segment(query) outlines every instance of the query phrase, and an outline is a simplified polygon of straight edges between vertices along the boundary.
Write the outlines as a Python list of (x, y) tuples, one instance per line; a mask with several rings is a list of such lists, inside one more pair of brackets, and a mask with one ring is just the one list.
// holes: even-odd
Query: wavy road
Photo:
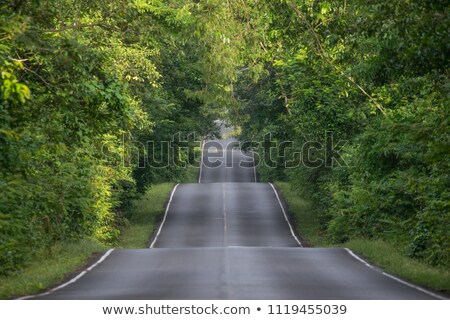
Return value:
[(440, 297), (433, 293), (400, 281), (366, 264), (346, 249), (320, 248), (302, 248), (288, 221), (280, 200), (273, 187), (266, 183), (256, 183), (256, 175), (250, 154), (244, 154), (236, 149), (237, 142), (231, 139), (207, 141), (204, 146), (203, 164), (199, 183), (179, 185), (173, 193), (163, 222), (149, 249), (115, 250), (104, 256), (102, 261), (68, 283), (34, 298), (43, 299), (296, 299), (432, 299)]

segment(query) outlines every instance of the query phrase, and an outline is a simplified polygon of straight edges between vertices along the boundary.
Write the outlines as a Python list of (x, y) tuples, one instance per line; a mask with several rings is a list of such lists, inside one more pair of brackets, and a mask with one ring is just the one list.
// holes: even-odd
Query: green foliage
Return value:
[(448, 226), (450, 222), (448, 194), (449, 186), (449, 163), (450, 149), (447, 143), (450, 133), (448, 128), (449, 110), (443, 107), (449, 103), (448, 97), (439, 97), (437, 92), (427, 94), (426, 99), (418, 99), (406, 108), (396, 111), (386, 119), (378, 120), (356, 140), (357, 147), (353, 150), (353, 163), (348, 182), (344, 185), (335, 182), (330, 188), (333, 192), (334, 204), (330, 210), (338, 213), (329, 226), (330, 235), (337, 241), (343, 241), (352, 236), (382, 238), (403, 243), (407, 254), (412, 257), (425, 259), (428, 263), (445, 265), (449, 263), (449, 247)]
[[(263, 24), (256, 26), (262, 35), (260, 46), (264, 56), (256, 53), (247, 60), (258, 57), (264, 68), (256, 79), (248, 72), (238, 73), (236, 96), (240, 106), (230, 109), (230, 116), (242, 129), (242, 140), (261, 141), (270, 132), (273, 142), (291, 141), (294, 148), (288, 148), (276, 162), (258, 168), (263, 180), (288, 180), (315, 204), (315, 212), (322, 233), (337, 244), (354, 238), (374, 238), (389, 241), (402, 248), (404, 254), (434, 265), (449, 266), (450, 238), (448, 234), (449, 221), (449, 130), (448, 34), (449, 7), (441, 1), (413, 2), (380, 0), (376, 1), (264, 1)], [(339, 155), (346, 163), (335, 161), (325, 145), (309, 154), (323, 160), (324, 165), (316, 166), (302, 153), (302, 166), (286, 169), (286, 163), (309, 142), (324, 145), (327, 132), (332, 132), (335, 141), (343, 140), (349, 142)], [(259, 143), (257, 151), (259, 155), (267, 153), (269, 147)]]
[[(289, 180), (316, 204), (315, 210), (321, 231), (337, 242), (358, 237), (379, 238), (399, 243), (410, 256), (432, 264), (449, 265), (448, 166), (448, 88), (448, 25), (450, 11), (443, 1), (353, 0), (341, 1), (221, 1), (217, 0), (177, 1), (124, 0), (79, 2), (74, 0), (7, 0), (0, 8), (0, 274), (10, 273), (25, 265), (33, 255), (33, 247), (50, 248), (55, 242), (93, 236), (106, 243), (115, 244), (124, 221), (124, 213), (139, 193), (156, 183), (182, 180), (186, 173), (186, 164), (195, 164), (193, 130), (198, 141), (217, 132), (213, 121), (219, 117), (241, 127), (241, 140), (262, 141), (270, 133), (275, 143), (292, 142), (294, 147), (285, 146), (270, 166), (260, 168), (261, 180)], [(331, 131), (334, 141), (347, 140), (347, 147), (339, 152), (345, 163), (327, 147), (314, 149), (311, 157), (301, 154), (302, 166), (285, 170), (286, 163), (302, 150), (305, 143), (325, 143)], [(174, 165), (155, 168), (158, 159), (164, 156), (164, 141), (173, 141), (175, 152), (167, 159)], [(266, 157), (270, 142), (255, 145), (258, 156)], [(322, 159), (325, 165), (316, 167), (314, 159)], [(156, 148), (145, 148), (150, 140)]]
[[(147, 158), (157, 158), (164, 151), (160, 147), (139, 152), (142, 145), (153, 140), (158, 147), (162, 141), (171, 141), (179, 131), (186, 135), (196, 130), (199, 141), (214, 128), (213, 121), (217, 114), (213, 98), (208, 101), (209, 112), (200, 94), (195, 98), (191, 92), (205, 92), (205, 58), (214, 41), (193, 33), (201, 24), (200, 14), (195, 14), (200, 6), (187, 1), (91, 1), (82, 3), (72, 0), (11, 1), (1, 2), (0, 19), (0, 274), (8, 274), (17, 271), (31, 260), (37, 248), (51, 248), (57, 241), (69, 241), (91, 237), (110, 245), (117, 242), (126, 211), (140, 192), (156, 182), (181, 180), (186, 174), (185, 164), (194, 162), (193, 152), (189, 152), (180, 143), (172, 161), (177, 165), (158, 169), (151, 166), (138, 168), (139, 163)], [(191, 140), (187, 147), (193, 151), (195, 143)], [(212, 79), (207, 85), (217, 86)], [(205, 47), (197, 46), (201, 40)]]

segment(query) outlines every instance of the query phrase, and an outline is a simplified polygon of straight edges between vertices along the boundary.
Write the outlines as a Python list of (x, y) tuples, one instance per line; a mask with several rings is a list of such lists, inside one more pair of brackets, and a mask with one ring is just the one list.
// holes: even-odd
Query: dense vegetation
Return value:
[[(449, 75), (449, 9), (446, 1), (358, 0), (326, 1), (251, 0), (247, 1), (190, 0), (115, 0), (111, 1), (39, 0), (5, 0), (0, 6), (0, 274), (16, 271), (31, 259), (36, 247), (50, 247), (57, 242), (92, 237), (109, 244), (117, 241), (124, 211), (134, 197), (156, 182), (179, 180), (185, 174), (184, 163), (193, 162), (194, 139), (186, 136), (174, 141), (175, 151), (169, 160), (177, 165), (156, 169), (158, 160), (165, 156), (163, 141), (172, 141), (178, 132), (185, 134), (196, 132), (198, 140), (215, 130), (213, 120), (220, 117), (241, 126), (243, 140), (264, 141), (270, 132), (272, 143), (257, 143), (258, 153), (268, 166), (259, 165), (260, 176), (266, 180), (288, 180), (299, 190), (314, 200), (324, 234), (336, 243), (355, 238), (378, 238), (394, 242), (404, 249), (405, 254), (435, 265), (449, 265), (450, 188)], [(301, 165), (285, 168), (306, 143), (312, 153), (307, 157), (304, 151)], [(285, 141), (277, 157), (270, 162), (263, 150)], [(155, 160), (154, 166), (143, 166), (146, 157)], [(147, 141), (153, 141), (156, 149), (143, 148)], [(341, 149), (338, 140), (349, 141)]]
[[(449, 7), (447, 1), (410, 1), (392, 0), (362, 1), (306, 1), (267, 1), (264, 18), (264, 40), (261, 44), (265, 51), (264, 70), (257, 82), (250, 83), (251, 75), (243, 73), (239, 76), (238, 107), (233, 111), (233, 118), (242, 126), (244, 139), (264, 142), (259, 144), (260, 155), (267, 155), (269, 148), (286, 141), (292, 141), (292, 145), (285, 143), (281, 145), (279, 158), (272, 156), (270, 168), (260, 166), (261, 177), (270, 180), (287, 180), (313, 200), (322, 225), (323, 233), (332, 242), (339, 243), (355, 238), (382, 239), (396, 244), (408, 256), (418, 258), (434, 265), (449, 266), (450, 260), (450, 160), (449, 40)], [(302, 152), (302, 166), (292, 166), (295, 152)], [(268, 142), (267, 133), (272, 134), (272, 142)]]
[[(218, 47), (213, 43), (220, 40), (204, 27), (190, 11), (195, 9), (199, 18), (208, 9), (186, 1), (138, 1), (12, 0), (1, 3), (0, 12), (0, 258), (0, 275), (20, 269), (42, 246), (51, 249), (54, 243), (92, 237), (110, 244), (117, 240), (124, 210), (133, 198), (153, 183), (183, 179), (185, 163), (193, 161), (195, 142), (184, 135), (195, 131), (199, 140), (213, 129), (214, 112), (209, 111), (203, 92), (206, 85), (213, 88), (227, 78), (208, 80), (211, 71), (207, 66), (209, 47)], [(167, 156), (172, 165), (155, 168), (155, 162)], [(175, 152), (168, 154), (162, 141), (173, 141)], [(156, 148), (146, 147), (147, 141), (153, 141)]]

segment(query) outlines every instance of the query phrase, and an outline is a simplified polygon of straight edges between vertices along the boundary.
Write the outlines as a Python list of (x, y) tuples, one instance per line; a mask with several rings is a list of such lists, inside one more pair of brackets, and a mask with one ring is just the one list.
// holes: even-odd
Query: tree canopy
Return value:
[[(449, 77), (449, 7), (447, 1), (275, 0), (224, 1), (216, 0), (115, 0), (111, 1), (39, 0), (5, 0), (0, 6), (0, 273), (6, 274), (22, 267), (33, 254), (33, 248), (51, 246), (54, 242), (90, 237), (112, 244), (117, 240), (124, 213), (131, 200), (155, 182), (179, 180), (185, 173), (184, 164), (195, 162), (193, 150), (196, 145), (188, 136), (195, 131), (199, 140), (218, 131), (213, 122), (218, 118), (230, 121), (241, 129), (241, 141), (263, 141), (267, 135), (280, 147), (274, 163), (260, 162), (259, 170), (262, 180), (287, 180), (315, 201), (324, 232), (333, 242), (342, 242), (355, 237), (380, 238), (399, 243), (408, 255), (436, 265), (449, 265), (450, 186)], [(170, 155), (171, 166), (148, 165), (147, 160), (165, 158), (164, 141), (172, 141), (177, 151)], [(270, 145), (258, 143), (255, 150), (261, 157)], [(286, 165), (300, 153), (301, 166)], [(310, 144), (313, 154), (305, 154), (304, 144)], [(179, 142), (173, 139), (178, 133), (185, 136)], [(338, 149), (333, 148), (339, 141), (346, 141)], [(155, 148), (146, 147), (150, 140)]]

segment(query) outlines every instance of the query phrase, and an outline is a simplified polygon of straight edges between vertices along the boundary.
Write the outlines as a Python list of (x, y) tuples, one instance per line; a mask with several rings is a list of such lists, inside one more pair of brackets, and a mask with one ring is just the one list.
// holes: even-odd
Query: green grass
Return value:
[(0, 299), (9, 299), (22, 296), (35, 294), (40, 292), (65, 280), (68, 274), (85, 265), (95, 252), (101, 252), (106, 250), (107, 248), (95, 241), (89, 240), (83, 240), (83, 241), (71, 243), (61, 243), (52, 247), (51, 253), (44, 251), (38, 253), (32, 263), (18, 273), (7, 277), (0, 277)]
[[(143, 196), (134, 202), (133, 208), (129, 211), (128, 216), (129, 223), (127, 227), (122, 230), (119, 242), (119, 247), (124, 248), (147, 248), (149, 245), (149, 239), (155, 230), (158, 219), (160, 219), (164, 213), (169, 196), (175, 185), (175, 183), (162, 183), (151, 186)], [(184, 176), (179, 182), (182, 183), (196, 183), (198, 180), (199, 168), (193, 165), (188, 167)]]
[(438, 290), (444, 292), (450, 292), (450, 271), (443, 268), (433, 267), (419, 261), (407, 257), (397, 248), (386, 242), (378, 240), (355, 239), (343, 244), (343, 246), (348, 248), (378, 266), (387, 272), (401, 277), (417, 284)]
[[(35, 258), (27, 267), (16, 274), (5, 277), (0, 276), (0, 299), (9, 299), (39, 293), (64, 281), (74, 272), (82, 268), (89, 263), (90, 258), (96, 258), (94, 254), (105, 251), (109, 248), (93, 240), (84, 240), (79, 242), (58, 244), (51, 248), (51, 253), (43, 250), (37, 253)], [(128, 212), (129, 224), (122, 230), (118, 245), (119, 248), (147, 248), (152, 233), (158, 220), (164, 212), (170, 194), (175, 184), (170, 182), (153, 185), (140, 199), (135, 201), (133, 208)], [(179, 181), (183, 183), (197, 182), (198, 176), (198, 168), (191, 166), (187, 171), (184, 178)]]
[(147, 248), (149, 243), (149, 237), (153, 232), (159, 217), (161, 217), (165, 210), (165, 205), (174, 186), (174, 183), (160, 183), (152, 186), (140, 199), (135, 201), (133, 207), (129, 213), (129, 225), (123, 229), (119, 241), (119, 247), (124, 248)]
[(306, 199), (298, 195), (298, 191), (291, 188), (290, 184), (286, 182), (275, 182), (274, 184), (280, 192), (280, 194), (287, 204), (289, 213), (293, 216), (297, 233), (302, 237), (302, 243), (307, 245), (322, 246), (327, 245), (326, 240), (320, 235), (319, 228), (319, 222), (316, 214), (313, 209), (313, 204)]
[(198, 181), (199, 175), (199, 171), (198, 162), (196, 163), (188, 166), (185, 173), (184, 177), (178, 182), (182, 183), (197, 183)]
[[(9, 299), (22, 296), (35, 294), (44, 291), (48, 288), (53, 287), (67, 279), (72, 273), (86, 265), (96, 252), (101, 252), (107, 250), (107, 247), (92, 240), (84, 240), (79, 242), (69, 243), (60, 243), (51, 248), (51, 253), (43, 250), (37, 253), (35, 258), (27, 267), (16, 274), (5, 277), (0, 277), (0, 299)], [(175, 183), (163, 183), (152, 186), (141, 199), (137, 200), (133, 208), (129, 213), (129, 225), (123, 229), (119, 241), (119, 248), (144, 248), (148, 247), (148, 241), (158, 219), (164, 212), (166, 203)], [(191, 174), (186, 176), (193, 178), (196, 172), (192, 170)]]
[[(426, 264), (414, 259), (407, 257), (400, 249), (385, 241), (361, 239), (353, 239), (350, 241), (339, 246), (342, 247), (347, 247), (373, 264), (380, 267), (387, 272), (414, 283), (446, 293), (450, 293), (450, 271), (443, 268), (435, 267)], [(288, 205), (289, 212), (294, 218), (297, 231), (301, 237), (303, 243), (309, 246), (322, 247), (332, 247), (337, 246), (328, 242), (326, 237), (321, 233), (318, 219), (314, 209), (314, 204), (301, 196), (300, 192), (291, 188), (291, 184), (284, 182), (276, 182), (275, 184), (281, 195)]]

